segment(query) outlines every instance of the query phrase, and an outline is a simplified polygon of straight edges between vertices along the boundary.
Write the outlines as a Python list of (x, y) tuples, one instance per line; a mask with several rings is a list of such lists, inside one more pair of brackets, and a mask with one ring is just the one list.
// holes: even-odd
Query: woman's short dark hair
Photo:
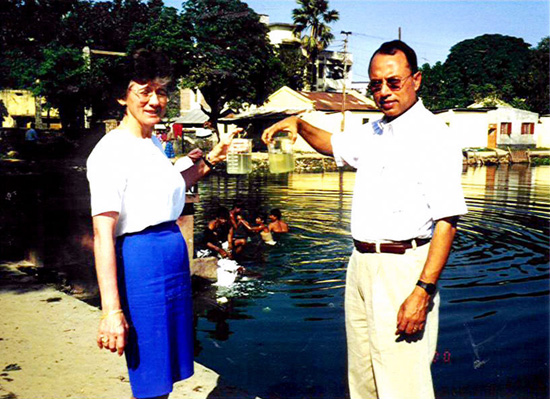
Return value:
[(129, 83), (133, 81), (139, 84), (144, 84), (156, 80), (160, 80), (168, 84), (171, 80), (172, 71), (170, 61), (167, 56), (160, 52), (155, 50), (139, 49), (129, 56), (124, 57), (118, 67), (117, 72), (113, 78), (113, 84), (116, 88), (116, 92), (117, 98), (125, 98)]
[(418, 70), (418, 66), (417, 57), (415, 51), (409, 46), (404, 42), (400, 40), (393, 40), (382, 44), (379, 49), (375, 51), (369, 63), (369, 74), (373, 58), (378, 54), (389, 55), (395, 55), (399, 51), (403, 52), (407, 60), (410, 70), (414, 75)]

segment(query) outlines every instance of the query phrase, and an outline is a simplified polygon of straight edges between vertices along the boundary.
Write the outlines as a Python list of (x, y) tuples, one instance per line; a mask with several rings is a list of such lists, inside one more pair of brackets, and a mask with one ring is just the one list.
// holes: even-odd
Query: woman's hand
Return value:
[(100, 322), (97, 338), (98, 347), (101, 349), (105, 348), (113, 352), (117, 352), (120, 357), (123, 353), (127, 342), (129, 326), (122, 311), (114, 311), (104, 314)]
[(203, 155), (202, 149), (196, 148), (192, 150), (186, 155), (186, 156), (190, 158), (193, 163), (197, 162)]
[(238, 128), (232, 132), (221, 136), (220, 140), (213, 149), (209, 152), (207, 156), (209, 161), (214, 164), (218, 163), (225, 160), (228, 149), (230, 146), (235, 135), (240, 133), (244, 130), (242, 128)]

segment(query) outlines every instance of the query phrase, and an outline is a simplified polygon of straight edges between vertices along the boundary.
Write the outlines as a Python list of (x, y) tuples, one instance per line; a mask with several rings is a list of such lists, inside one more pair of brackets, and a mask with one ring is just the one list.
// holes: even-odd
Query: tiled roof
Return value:
[[(298, 93), (314, 102), (315, 110), (322, 111), (341, 111), (342, 109), (343, 94), (335, 92), (305, 92), (303, 91)], [(345, 110), (376, 110), (376, 107), (369, 104), (349, 93), (346, 95)]]

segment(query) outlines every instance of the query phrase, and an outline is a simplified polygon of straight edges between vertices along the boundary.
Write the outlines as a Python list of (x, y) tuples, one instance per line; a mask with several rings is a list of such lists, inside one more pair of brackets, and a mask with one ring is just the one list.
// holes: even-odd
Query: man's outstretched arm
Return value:
[(295, 142), (298, 134), (303, 137), (308, 144), (318, 152), (324, 155), (331, 156), (333, 155), (333, 151), (331, 141), (332, 134), (324, 130), (318, 128), (310, 124), (302, 119), (295, 116), (292, 116), (281, 121), (271, 126), (265, 130), (262, 135), (262, 139), (266, 144), (272, 141), (275, 134), (279, 132), (283, 132), (287, 133), (292, 142)]

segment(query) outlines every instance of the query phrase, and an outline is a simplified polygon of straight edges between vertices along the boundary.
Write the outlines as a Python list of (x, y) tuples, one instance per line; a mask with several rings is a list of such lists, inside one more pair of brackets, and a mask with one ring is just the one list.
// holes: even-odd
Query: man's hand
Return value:
[(274, 135), (279, 132), (285, 132), (293, 143), (297, 140), (299, 124), (301, 120), (297, 116), (292, 116), (281, 121), (275, 124), (264, 130), (262, 137), (262, 141), (266, 144), (273, 141)]
[(402, 304), (398, 313), (397, 322), (397, 328), (396, 335), (405, 334), (415, 334), (424, 329), (427, 316), (428, 309), (430, 302), (430, 297), (424, 289), (416, 286), (412, 293)]

